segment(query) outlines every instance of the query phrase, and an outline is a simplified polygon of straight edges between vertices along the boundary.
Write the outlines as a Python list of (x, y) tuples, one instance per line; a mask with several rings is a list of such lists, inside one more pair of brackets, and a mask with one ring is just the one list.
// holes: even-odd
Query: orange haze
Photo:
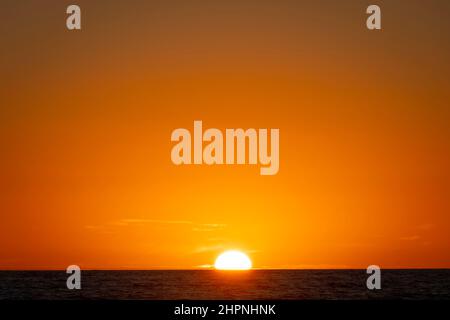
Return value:
[[(211, 265), (221, 251), (236, 248), (249, 254), (255, 268), (364, 268), (373, 263), (385, 268), (450, 267), (450, 82), (449, 1), (378, 1), (382, 9), (382, 31), (368, 31), (365, 26), (367, 1), (163, 1), (77, 1), (82, 10), (82, 31), (68, 31), (65, 27), (67, 1), (7, 1), (1, 3), (0, 100), (0, 269), (59, 269), (75, 263), (86, 269), (196, 268)], [(276, 176), (260, 176), (258, 166), (174, 166), (170, 160), (171, 132), (178, 127), (192, 130), (193, 120), (202, 120), (205, 128), (280, 128), (280, 170)]]

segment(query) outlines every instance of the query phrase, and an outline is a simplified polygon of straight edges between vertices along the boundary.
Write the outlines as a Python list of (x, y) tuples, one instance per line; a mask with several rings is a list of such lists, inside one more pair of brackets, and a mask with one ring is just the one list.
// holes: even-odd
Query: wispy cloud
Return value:
[(430, 223), (427, 223), (417, 226), (417, 229), (424, 230), (430, 230), (434, 228), (434, 224)]
[(192, 231), (204, 232), (205, 231), (212, 231), (223, 228), (227, 226), (226, 224), (216, 223), (199, 223), (191, 221), (185, 220), (171, 220), (153, 219), (127, 218), (109, 222), (103, 225), (88, 225), (84, 227), (87, 229), (94, 230), (103, 229), (107, 227), (120, 227), (133, 226), (156, 225), (181, 225), (190, 226), (192, 229)]
[(288, 264), (286, 265), (280, 265), (275, 267), (267, 265), (263, 265), (258, 267), (257, 269), (295, 269), (293, 270), (302, 269), (306, 269), (304, 270), (313, 269), (348, 269), (353, 268), (349, 265), (341, 264)]
[(214, 265), (210, 264), (204, 264), (196, 266), (196, 268), (203, 269), (213, 269), (214, 267)]
[[(214, 252), (226, 250), (230, 250), (235, 249), (235, 245), (223, 244), (214, 244), (216, 245), (212, 245), (200, 246), (194, 249), (192, 253), (195, 254), (199, 254), (209, 252)], [(261, 250), (255, 249), (245, 249), (247, 250), (242, 250), (246, 252), (245, 253), (249, 254), (253, 254), (261, 252)]]
[(420, 239), (421, 237), (417, 235), (412, 235), (410, 236), (405, 236), (400, 238), (401, 240), (406, 241), (415, 241)]
[(193, 228), (192, 229), (193, 231), (204, 232), (214, 231), (218, 229), (226, 227), (226, 225), (224, 224), (194, 224)]
[(436, 226), (433, 224), (428, 222), (417, 225), (413, 228), (417, 231), (411, 231), (412, 235), (408, 235), (406, 236), (400, 237), (400, 240), (405, 241), (416, 241), (423, 240), (421, 244), (429, 243), (426, 240), (428, 231), (432, 230)]
[(122, 219), (117, 222), (120, 222), (126, 225), (135, 224), (194, 224), (190, 221), (178, 220), (169, 220), (149, 219)]
[(208, 246), (201, 246), (194, 249), (193, 253), (203, 253), (207, 252), (218, 251), (222, 250), (226, 248), (226, 246), (222, 245), (210, 245)]

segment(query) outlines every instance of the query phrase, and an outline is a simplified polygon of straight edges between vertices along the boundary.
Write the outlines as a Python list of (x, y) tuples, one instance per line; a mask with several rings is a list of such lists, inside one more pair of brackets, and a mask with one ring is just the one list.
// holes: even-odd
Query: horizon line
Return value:
[[(322, 271), (333, 271), (360, 270), (367, 270), (367, 268), (253, 268), (246, 270), (220, 270), (213, 268), (147, 268), (149, 269), (135, 268), (108, 269), (98, 268), (87, 268), (85, 269), (81, 268), (81, 271), (216, 271), (220, 272), (253, 271)], [(450, 270), (450, 267), (392, 267), (384, 268), (380, 267), (381, 270)], [(66, 269), (61, 269), (0, 269), (0, 272), (36, 272), (57, 271), (61, 271), (66, 272)]]

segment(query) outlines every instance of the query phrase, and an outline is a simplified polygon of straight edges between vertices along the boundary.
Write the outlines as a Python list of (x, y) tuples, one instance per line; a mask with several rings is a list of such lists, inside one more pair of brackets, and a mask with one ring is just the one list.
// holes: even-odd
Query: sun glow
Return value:
[(223, 253), (218, 256), (216, 260), (214, 265), (216, 270), (248, 270), (252, 268), (252, 263), (248, 256), (240, 251), (235, 250), (231, 250)]

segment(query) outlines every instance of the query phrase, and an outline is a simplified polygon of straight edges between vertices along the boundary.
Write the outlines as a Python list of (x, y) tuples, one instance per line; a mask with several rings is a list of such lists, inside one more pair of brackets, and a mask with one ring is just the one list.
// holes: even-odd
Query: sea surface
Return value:
[(381, 270), (381, 290), (369, 291), (366, 286), (367, 275), (365, 270), (276, 270), (226, 271), (205, 270), (173, 271), (81, 271), (81, 290), (68, 290), (66, 286), (67, 274), (63, 271), (0, 271), (0, 299), (44, 299), (48, 300), (71, 299), (145, 299), (170, 300), (174, 299), (213, 300), (219, 299), (223, 300), (242, 299), (250, 300), (259, 299), (343, 299), (351, 300), (358, 299), (450, 299), (450, 269), (438, 270)]

